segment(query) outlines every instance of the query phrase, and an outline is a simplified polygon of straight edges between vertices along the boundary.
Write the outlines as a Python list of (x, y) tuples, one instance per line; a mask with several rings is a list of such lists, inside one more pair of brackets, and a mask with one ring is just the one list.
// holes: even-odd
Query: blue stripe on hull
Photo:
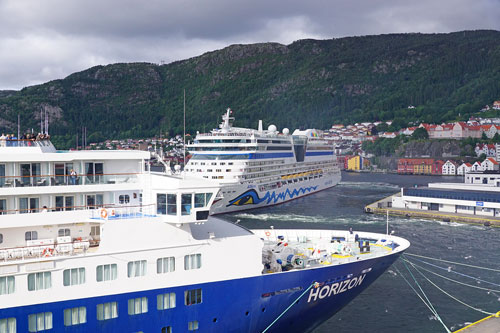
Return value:
[[(17, 332), (28, 332), (28, 314), (47, 312), (53, 312), (53, 332), (161, 332), (162, 327), (171, 326), (174, 333), (187, 331), (189, 321), (199, 321), (199, 332), (261, 332), (276, 318), (313, 282), (323, 282), (350, 274), (354, 277), (362, 275), (360, 271), (372, 267), (361, 284), (338, 294), (334, 294), (308, 302), (311, 290), (276, 323), (269, 332), (309, 332), (332, 316), (368, 286), (396, 260), (399, 254), (394, 254), (382, 258), (378, 258), (336, 266), (327, 266), (315, 269), (293, 271), (284, 273), (270, 274), (255, 277), (178, 287), (83, 299), (6, 309), (0, 310), (0, 318), (17, 317)], [(87, 323), (74, 326), (64, 327), (63, 309), (79, 306), (87, 306)], [(96, 305), (104, 302), (118, 302), (118, 318), (101, 321), (96, 320)], [(128, 316), (128, 299), (148, 296), (148, 313)], [(176, 308), (157, 311), (157, 294), (176, 292)], [(184, 290), (203, 288), (203, 303), (189, 306), (184, 305)], [(291, 292), (278, 293), (268, 297), (262, 297), (263, 294), (287, 290)], [(313, 294), (320, 291), (312, 289)], [(164, 279), (169, 279), (168, 273)]]

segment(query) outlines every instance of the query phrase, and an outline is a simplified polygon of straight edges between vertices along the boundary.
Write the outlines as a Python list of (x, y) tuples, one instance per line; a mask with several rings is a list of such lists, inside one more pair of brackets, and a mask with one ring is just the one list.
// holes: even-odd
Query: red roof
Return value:
[(499, 164), (496, 160), (491, 157), (490, 157), (488, 158), (486, 159), (490, 161), (495, 165), (498, 165)]

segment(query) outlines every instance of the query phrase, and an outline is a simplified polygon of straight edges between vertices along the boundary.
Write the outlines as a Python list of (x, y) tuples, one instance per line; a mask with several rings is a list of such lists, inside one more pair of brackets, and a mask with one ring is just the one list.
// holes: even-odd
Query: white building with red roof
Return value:
[(499, 164), (494, 158), (490, 157), (486, 159), (481, 163), (483, 170), (484, 171), (492, 171), (499, 170)]
[(445, 175), (456, 175), (457, 167), (456, 163), (453, 161), (448, 160), (443, 164), (442, 169), (442, 174)]
[(464, 163), (457, 167), (457, 175), (464, 175), (472, 170), (472, 164), (468, 163)]

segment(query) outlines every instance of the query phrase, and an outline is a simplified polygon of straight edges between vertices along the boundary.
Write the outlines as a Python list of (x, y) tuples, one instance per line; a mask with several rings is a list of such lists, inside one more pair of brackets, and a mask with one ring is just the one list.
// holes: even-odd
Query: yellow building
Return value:
[(347, 168), (347, 170), (351, 170), (355, 171), (363, 169), (362, 168), (362, 158), (359, 156), (355, 156), (348, 159)]

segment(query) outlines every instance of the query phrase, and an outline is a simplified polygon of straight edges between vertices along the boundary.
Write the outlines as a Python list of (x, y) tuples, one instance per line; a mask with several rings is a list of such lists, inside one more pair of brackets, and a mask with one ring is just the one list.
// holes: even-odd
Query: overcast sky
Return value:
[(0, 0), (0, 89), (19, 89), (23, 87), (65, 77), (71, 73), (83, 70), (95, 65), (122, 62), (170, 62), (191, 57), (237, 43), (276, 42), (287, 44), (303, 38), (325, 39), (348, 36), (409, 32), (448, 32), (464, 30), (487, 29), (500, 30), (500, 0), (281, 0), (60, 0)]

